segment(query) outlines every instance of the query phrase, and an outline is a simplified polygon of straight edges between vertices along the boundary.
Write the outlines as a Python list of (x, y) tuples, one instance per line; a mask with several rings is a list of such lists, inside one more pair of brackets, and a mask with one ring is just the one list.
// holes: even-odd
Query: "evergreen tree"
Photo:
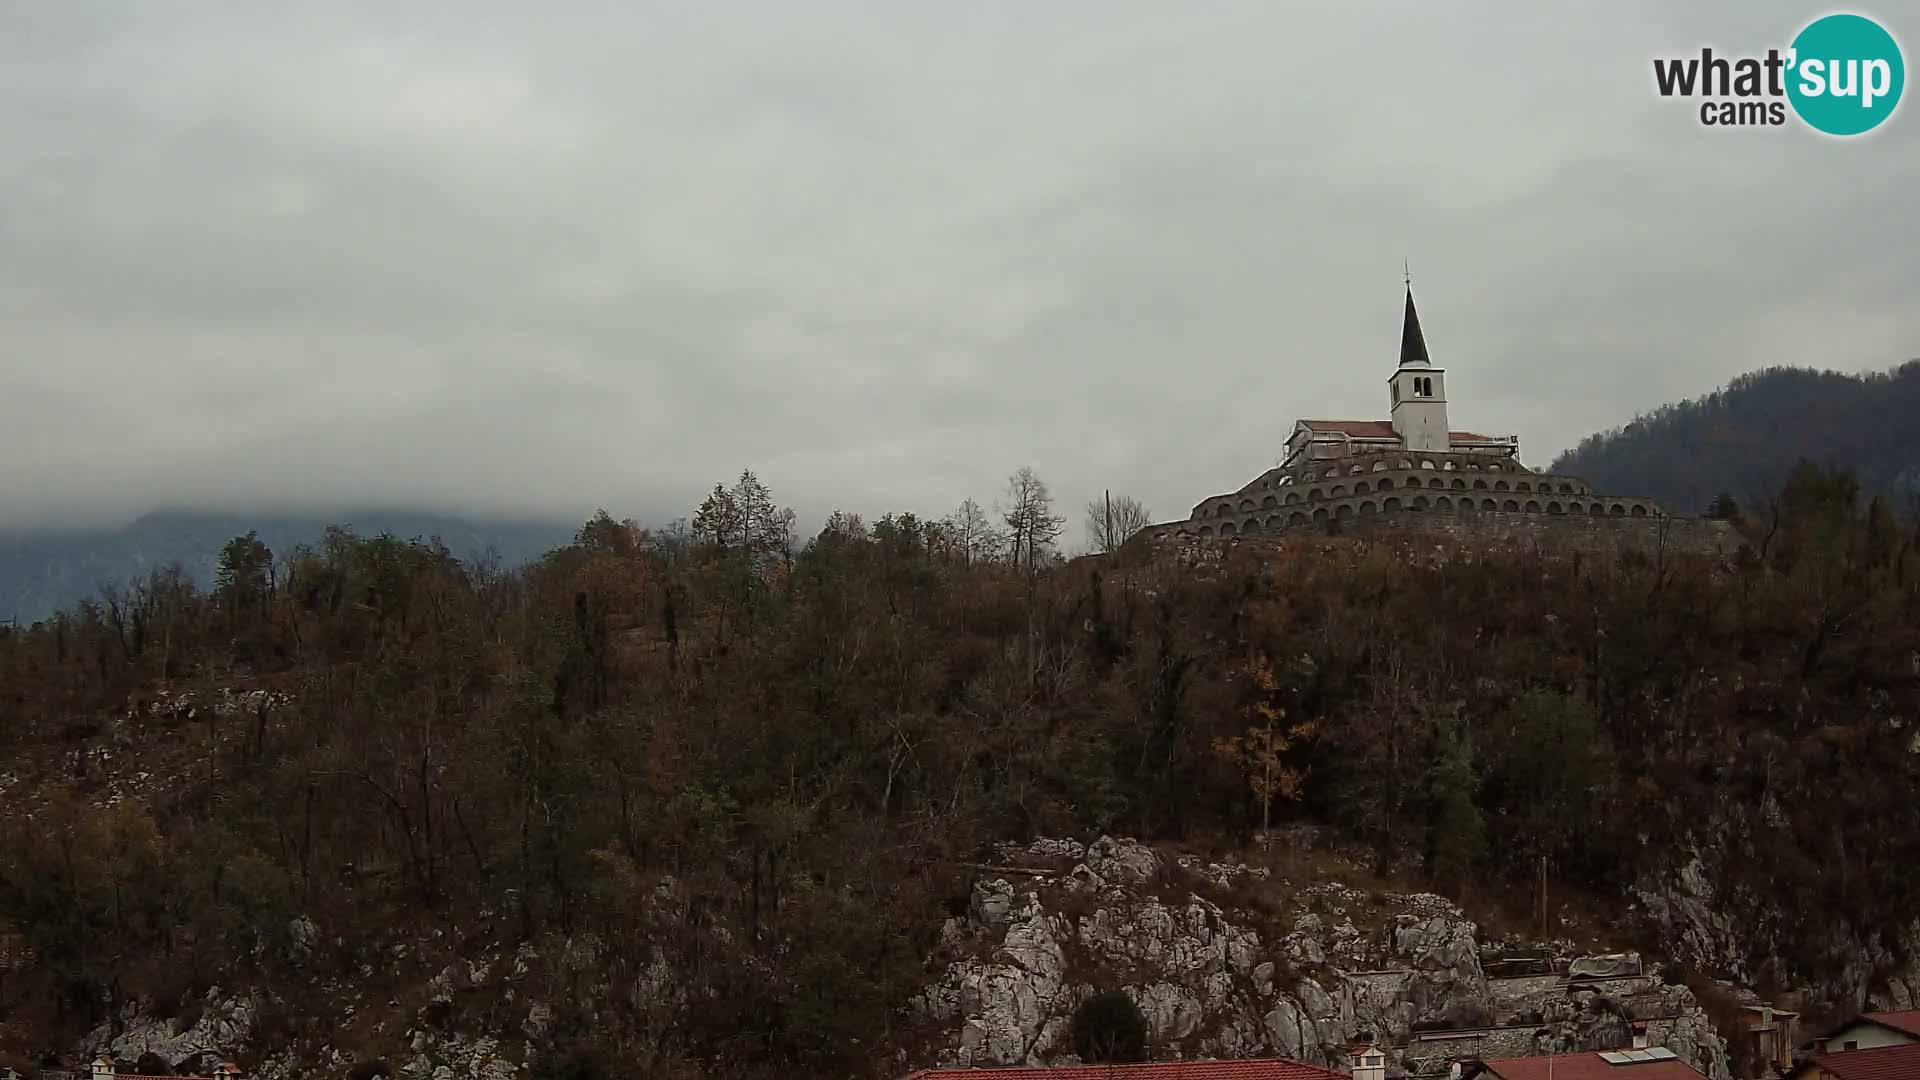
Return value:
[(1088, 998), (1073, 1014), (1071, 1025), (1076, 1053), (1088, 1064), (1115, 1064), (1146, 1061), (1147, 1024), (1144, 1017), (1131, 998), (1119, 991), (1103, 991)]

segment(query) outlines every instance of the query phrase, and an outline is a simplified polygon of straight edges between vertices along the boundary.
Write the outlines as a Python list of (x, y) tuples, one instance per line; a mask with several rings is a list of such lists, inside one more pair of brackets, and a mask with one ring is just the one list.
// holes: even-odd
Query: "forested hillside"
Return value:
[(1917, 360), (1883, 374), (1854, 375), (1800, 368), (1774, 367), (1742, 376), (1710, 395), (1655, 410), (1618, 429), (1592, 435), (1554, 461), (1552, 470), (1583, 477), (1602, 490), (1654, 497), (1678, 513), (1699, 513), (1722, 493), (1748, 505), (1776, 492), (1795, 463), (1802, 459), (1850, 468), (1866, 493), (1890, 495), (1898, 501), (1920, 493), (1920, 365)]
[[(569, 543), (520, 573), (462, 564), (439, 546), (334, 532), (313, 549), (271, 553), (255, 540), (229, 544), (211, 590), (160, 572), (31, 630), (0, 633), (0, 1052), (28, 1060), (59, 1051), (130, 1002), (163, 1017), (192, 1007), (209, 986), (266, 988), (277, 1003), (255, 1027), (274, 1046), (349, 1045), (369, 1077), (427, 1028), (499, 1035), (540, 1052), (535, 1075), (892, 1076), (918, 1044), (903, 1005), (929, 982), (940, 932), (989, 842), (1107, 830), (1155, 840), (1243, 844), (1263, 820), (1316, 823), (1372, 853), (1378, 869), (1457, 896), (1526, 898), (1544, 857), (1557, 889), (1595, 897), (1630, 934), (1626, 896), (1718, 815), (1738, 816), (1736, 893), (1778, 916), (1740, 961), (1777, 986), (1834, 986), (1836, 940), (1877, 939), (1920, 913), (1920, 759), (1911, 750), (1920, 684), (1920, 522), (1857, 504), (1849, 478), (1803, 467), (1734, 562), (1656, 553), (1618, 563), (1306, 534), (1174, 556), (1138, 545), (1066, 565), (1046, 556), (1059, 519), (1030, 472), (997, 522), (971, 504), (947, 522), (840, 515), (802, 544), (770, 493), (749, 476), (710, 497), (681, 537), (596, 515)], [(520, 1033), (525, 1008), (463, 983), (430, 998), (424, 987), (453, 959), (498, 951), (549, 979), (550, 1022)], [(638, 987), (665, 985), (696, 1005), (669, 1023)]]
[(148, 571), (175, 564), (202, 588), (210, 587), (222, 546), (235, 535), (252, 531), (273, 550), (288, 551), (296, 544), (317, 544), (328, 526), (349, 525), (365, 536), (389, 534), (404, 538), (440, 538), (456, 556), (470, 562), (491, 555), (507, 567), (517, 567), (566, 541), (571, 531), (567, 524), (522, 520), (470, 519), (422, 513), (367, 511), (332, 518), (297, 514), (244, 514), (176, 511), (146, 514), (123, 527), (0, 532), (0, 622), (15, 621), (24, 626), (95, 595), (102, 586), (145, 577)]

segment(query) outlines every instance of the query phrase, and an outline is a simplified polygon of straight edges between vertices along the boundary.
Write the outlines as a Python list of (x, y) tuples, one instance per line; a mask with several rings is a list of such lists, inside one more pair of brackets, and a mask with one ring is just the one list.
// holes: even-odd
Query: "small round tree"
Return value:
[(1076, 1052), (1085, 1063), (1095, 1064), (1140, 1062), (1146, 1059), (1147, 1025), (1144, 1016), (1128, 996), (1118, 991), (1105, 991), (1089, 997), (1074, 1013), (1071, 1025)]

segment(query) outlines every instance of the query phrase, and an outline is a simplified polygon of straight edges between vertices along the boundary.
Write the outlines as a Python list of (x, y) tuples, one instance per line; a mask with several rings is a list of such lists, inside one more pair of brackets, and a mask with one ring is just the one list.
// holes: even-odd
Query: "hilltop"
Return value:
[[(1425, 970), (1381, 1027), (1415, 1061), (1416, 1027), (1539, 1017), (1567, 1040), (1618, 1031), (1593, 999), (1492, 997), (1481, 955), (1639, 950), (1647, 960), (1630, 1008), (1665, 1012), (1698, 1061), (1736, 1074), (1743, 1064), (1718, 981), (1804, 1007), (1811, 1021), (1920, 994), (1920, 812), (1913, 718), (1920, 705), (1920, 522), (1858, 507), (1848, 477), (1803, 467), (1781, 494), (1778, 521), (1737, 523), (1748, 543), (1732, 555), (1658, 552), (1601, 560), (1539, 547), (1483, 548), (1410, 533), (1382, 541), (1309, 533), (1230, 544), (1136, 545), (1067, 564), (902, 513), (868, 523), (840, 514), (807, 543), (790, 543), (772, 495), (749, 476), (698, 508), (689, 535), (662, 537), (603, 515), (524, 571), (468, 566), (437, 545), (343, 533), (269, 577), (262, 549), (230, 544), (208, 593), (175, 579), (1, 638), (0, 1052), (28, 1059), (112, 1047), (164, 1056), (212, 1042), (264, 1076), (337, 1071), (562, 1076), (891, 1076), (933, 1061), (1017, 1059), (1086, 991), (1117, 988), (1140, 1001), (1157, 1054), (1216, 1045), (1325, 1055), (1362, 963)], [(1544, 928), (1535, 908), (1543, 859), (1553, 904)]]
[(1796, 462), (1807, 460), (1850, 469), (1866, 494), (1888, 496), (1899, 504), (1920, 490), (1920, 374), (1920, 359), (1881, 374), (1856, 375), (1802, 368), (1774, 367), (1743, 375), (1712, 394), (1657, 409), (1620, 428), (1593, 434), (1555, 460), (1551, 471), (1581, 476), (1596, 486), (1651, 497), (1678, 513), (1702, 513), (1722, 493), (1743, 504), (1753, 504), (1776, 492)]

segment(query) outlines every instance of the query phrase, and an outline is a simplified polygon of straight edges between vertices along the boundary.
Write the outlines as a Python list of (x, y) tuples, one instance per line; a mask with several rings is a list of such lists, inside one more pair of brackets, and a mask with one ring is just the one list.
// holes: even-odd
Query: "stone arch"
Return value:
[(1353, 506), (1350, 502), (1348, 503), (1342, 503), (1336, 506), (1334, 516), (1336, 520), (1344, 520), (1353, 516), (1354, 511)]
[(1542, 510), (1541, 504), (1535, 500), (1528, 500), (1525, 505), (1525, 512), (1539, 514)]
[(1411, 503), (1411, 509), (1418, 511), (1423, 511), (1428, 509), (1429, 504), (1427, 499), (1424, 495), (1414, 497)]
[(1277, 505), (1278, 500), (1272, 495), (1267, 495), (1261, 501), (1262, 508), (1271, 508)]
[(1509, 490), (1509, 486), (1506, 480), (1499, 480), (1494, 483), (1494, 490), (1501, 491), (1505, 491)]
[(1598, 502), (1593, 502), (1588, 506), (1588, 511), (1591, 516), (1602, 516), (1606, 513), (1604, 505)]
[(1378, 472), (1386, 470), (1389, 466), (1385, 459), (1375, 460), (1371, 467), (1371, 471)]
[(1251, 511), (1255, 508), (1255, 504), (1251, 498), (1241, 500), (1239, 507), (1240, 512), (1247, 512)]
[(1445, 489), (1446, 483), (1441, 477), (1433, 477), (1428, 480), (1427, 487), (1431, 489)]
[(1563, 506), (1559, 501), (1555, 500), (1547, 503), (1546, 512), (1552, 515), (1562, 515), (1565, 511)]
[(1451, 487), (1457, 490), (1465, 490), (1467, 487), (1467, 483), (1464, 479), (1456, 477), (1452, 482)]
[(1501, 510), (1508, 512), (1519, 512), (1520, 508), (1519, 504), (1514, 499), (1506, 499), (1502, 505)]
[(1216, 515), (1223, 515), (1232, 513), (1233, 509), (1231, 503), (1221, 503), (1216, 509)]
[(1378, 481), (1376, 486), (1377, 490), (1384, 491), (1394, 488), (1394, 480), (1390, 477), (1381, 477)]
[(1322, 523), (1328, 520), (1328, 511), (1324, 508), (1319, 508), (1313, 511), (1312, 519), (1316, 523)]
[(1569, 483), (1562, 483), (1558, 486), (1561, 494), (1573, 494), (1575, 490), (1574, 486)]
[(1523, 480), (1515, 482), (1515, 489), (1522, 492), (1530, 492), (1532, 489), (1528, 481)]
[(1641, 517), (1647, 516), (1647, 509), (1644, 505), (1636, 503), (1632, 507), (1631, 512), (1632, 516)]
[(1613, 516), (1625, 516), (1625, 507), (1619, 503), (1614, 503), (1610, 506), (1609, 513)]
[(1401, 507), (1401, 501), (1396, 497), (1390, 497), (1385, 499), (1382, 505), (1383, 511), (1388, 512), (1398, 511)]
[(1402, 458), (1397, 463), (1397, 467), (1403, 469), (1410, 469), (1414, 468), (1413, 462), (1411, 460)]
[(1365, 471), (1365, 467), (1361, 464), (1355, 462), (1348, 470), (1348, 475), (1362, 475)]
[(1344, 485), (1335, 485), (1329, 490), (1329, 498), (1337, 498), (1346, 495), (1346, 489)]
[(1481, 509), (1488, 511), (1494, 511), (1498, 509), (1496, 502), (1490, 498), (1482, 499)]
[(1445, 471), (1456, 471), (1458, 467), (1456, 463), (1452, 460), (1447, 460), (1442, 463), (1442, 469)]
[(1260, 526), (1259, 519), (1257, 517), (1250, 517), (1242, 524), (1242, 534), (1256, 533), (1260, 531)]
[(1365, 516), (1373, 515), (1378, 512), (1378, 508), (1372, 500), (1367, 500), (1360, 503), (1359, 508), (1360, 515)]
[(1434, 508), (1439, 511), (1450, 512), (1454, 509), (1452, 501), (1449, 497), (1443, 495), (1436, 498)]
[(1219, 534), (1223, 537), (1227, 537), (1235, 535), (1235, 525), (1231, 522), (1226, 522), (1221, 525)]
[(1283, 502), (1286, 505), (1292, 505), (1298, 502), (1300, 497), (1297, 492), (1288, 492), (1285, 496)]
[(1488, 484), (1486, 480), (1477, 478), (1473, 482), (1473, 488), (1477, 490), (1488, 490)]
[(1435, 462), (1430, 459), (1421, 459), (1419, 463), (1419, 468), (1426, 470), (1434, 470), (1437, 468)]
[(1308, 518), (1303, 512), (1296, 511), (1290, 514), (1287, 524), (1290, 526), (1299, 526), (1308, 524)]
[(1316, 501), (1321, 500), (1324, 496), (1323, 491), (1317, 487), (1309, 491), (1307, 498), (1310, 501)]
[(1211, 538), (1213, 535), (1213, 530), (1211, 526), (1201, 526), (1199, 530), (1199, 536), (1203, 538)]
[(1370, 489), (1367, 481), (1363, 480), (1355, 483), (1354, 492), (1356, 495), (1368, 493)]
[(1280, 515), (1274, 514), (1267, 518), (1266, 523), (1266, 528), (1271, 531), (1277, 531), (1284, 527), (1284, 523)]

